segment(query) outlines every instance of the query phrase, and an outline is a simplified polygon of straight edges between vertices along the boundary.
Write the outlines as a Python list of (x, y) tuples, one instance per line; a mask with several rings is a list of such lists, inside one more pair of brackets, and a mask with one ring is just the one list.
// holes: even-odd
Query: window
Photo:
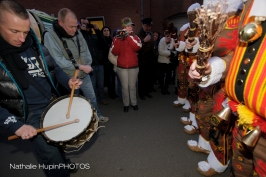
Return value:
[[(87, 20), (88, 18), (89, 23), (91, 24), (95, 24), (99, 27), (100, 31), (104, 25), (105, 27), (105, 23), (104, 16), (99, 16), (97, 17), (86, 17)], [(95, 33), (94, 30), (93, 33)]]

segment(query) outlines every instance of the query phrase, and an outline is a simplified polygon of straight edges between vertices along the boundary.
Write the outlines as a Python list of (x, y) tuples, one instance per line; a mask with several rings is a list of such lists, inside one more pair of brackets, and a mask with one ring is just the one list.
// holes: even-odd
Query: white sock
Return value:
[(178, 98), (175, 102), (174, 100), (174, 104), (180, 104), (178, 103), (182, 104), (185, 104), (185, 100), (187, 99), (183, 98), (178, 97)]
[(191, 146), (197, 146), (198, 145), (197, 141), (193, 140), (188, 140), (187, 143)]
[(195, 127), (191, 125), (186, 125), (184, 128), (189, 131), (191, 131), (195, 129)]
[(211, 168), (208, 162), (204, 161), (202, 161), (198, 163), (198, 167), (203, 171), (206, 172), (207, 171)]
[(197, 121), (195, 117), (195, 114), (191, 112), (190, 111), (189, 119), (191, 120), (192, 124), (192, 125), (198, 129), (198, 126)]
[(181, 117), (181, 120), (186, 121), (190, 121), (190, 119), (186, 117)]
[(190, 102), (186, 99), (185, 100), (185, 105), (181, 108), (186, 109), (187, 109), (187, 110), (191, 108)]

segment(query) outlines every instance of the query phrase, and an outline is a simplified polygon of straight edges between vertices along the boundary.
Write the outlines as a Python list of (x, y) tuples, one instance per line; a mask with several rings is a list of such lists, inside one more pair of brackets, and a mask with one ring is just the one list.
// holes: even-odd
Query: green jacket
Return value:
[[(50, 29), (45, 33), (44, 38), (44, 44), (57, 63), (62, 69), (69, 77), (73, 77), (74, 75), (75, 68), (71, 61), (70, 60), (68, 55), (64, 47), (62, 42), (54, 31), (53, 29)], [(81, 33), (78, 30), (78, 35), (75, 36), (71, 38), (61, 38), (66, 41), (67, 45), (73, 56), (79, 64), (86, 65), (91, 65), (92, 62), (92, 58), (86, 42)], [(80, 78), (84, 78), (87, 74), (84, 72), (80, 70), (79, 73), (78, 77)], [(77, 42), (77, 38), (78, 38), (80, 46), (80, 54), (79, 52)]]

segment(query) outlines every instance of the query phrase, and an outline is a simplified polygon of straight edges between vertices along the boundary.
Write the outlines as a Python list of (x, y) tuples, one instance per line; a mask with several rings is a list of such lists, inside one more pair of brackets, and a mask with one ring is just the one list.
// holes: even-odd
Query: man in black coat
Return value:
[(149, 93), (152, 91), (153, 87), (152, 70), (151, 71), (152, 62), (154, 54), (154, 46), (153, 35), (151, 31), (152, 22), (152, 18), (146, 18), (142, 20), (142, 27), (138, 33), (138, 37), (140, 38), (142, 43), (142, 47), (139, 51), (138, 56), (139, 64), (138, 85), (138, 91), (139, 97), (143, 100), (145, 100), (145, 96), (149, 98), (153, 98), (152, 97)]

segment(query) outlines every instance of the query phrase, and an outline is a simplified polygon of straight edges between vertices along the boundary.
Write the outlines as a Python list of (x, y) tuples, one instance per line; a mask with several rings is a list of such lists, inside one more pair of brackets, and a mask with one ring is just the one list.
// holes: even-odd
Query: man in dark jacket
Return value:
[[(103, 55), (104, 46), (109, 47), (107, 43), (105, 42), (104, 37), (96, 24), (87, 24), (86, 26), (86, 30), (87, 31), (81, 30), (81, 32), (87, 43), (92, 58), (92, 62), (91, 67), (92, 65), (93, 72), (90, 73), (91, 81), (93, 85), (96, 97), (97, 97), (97, 101), (101, 104), (107, 105), (109, 103), (105, 100), (104, 91), (104, 71), (103, 62), (104, 64)], [(94, 35), (92, 30), (94, 29), (95, 33)]]
[[(0, 3), (0, 71), (1, 75), (0, 83), (1, 87), (0, 92), (0, 127), (8, 130), (25, 140), (30, 139), (42, 164), (46, 166), (51, 165), (65, 165), (66, 168), (56, 168), (51, 170), (43, 169), (47, 176), (67, 177), (70, 176), (70, 170), (66, 167), (71, 163), (66, 158), (64, 152), (56, 146), (48, 144), (41, 135), (37, 135), (36, 129), (39, 128), (41, 115), (46, 107), (50, 104), (54, 94), (58, 93), (55, 87), (55, 84), (51, 76), (52, 71), (58, 83), (67, 88), (74, 86), (78, 89), (81, 84), (80, 80), (70, 79), (60, 68), (49, 54), (47, 50), (43, 51), (42, 47), (39, 43), (33, 31), (30, 30), (30, 21), (29, 16), (24, 7), (12, 0), (2, 0)], [(39, 87), (46, 89), (46, 94), (43, 94)], [(39, 84), (32, 84), (31, 80)]]
[(139, 97), (143, 100), (145, 100), (145, 96), (149, 98), (153, 97), (149, 94), (152, 90), (153, 86), (153, 80), (151, 75), (152, 73), (151, 66), (154, 54), (154, 46), (153, 35), (151, 31), (152, 22), (152, 18), (146, 18), (142, 20), (142, 27), (138, 33), (137, 36), (141, 39), (142, 47), (140, 51), (139, 49), (138, 56), (139, 64), (138, 85), (138, 91)]

